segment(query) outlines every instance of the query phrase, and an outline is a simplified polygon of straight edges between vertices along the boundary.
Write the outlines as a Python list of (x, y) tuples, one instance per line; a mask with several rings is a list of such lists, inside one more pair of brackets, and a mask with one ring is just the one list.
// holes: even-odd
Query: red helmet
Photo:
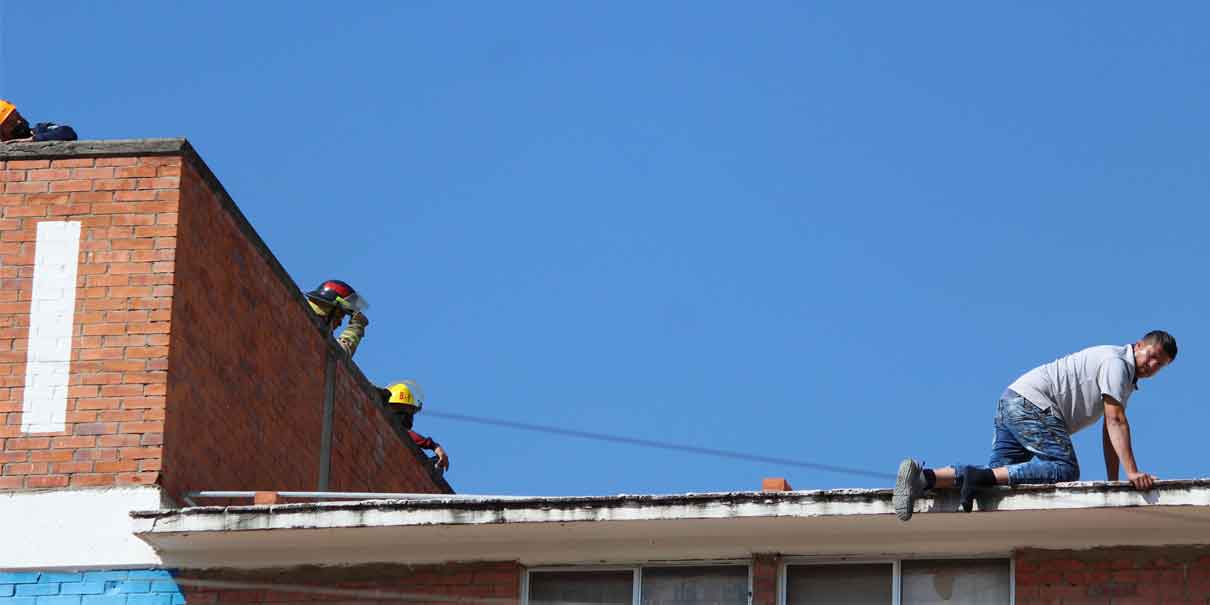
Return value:
[(315, 289), (305, 294), (307, 298), (319, 304), (331, 307), (338, 307), (350, 314), (367, 311), (370, 304), (345, 282), (338, 280), (327, 280)]

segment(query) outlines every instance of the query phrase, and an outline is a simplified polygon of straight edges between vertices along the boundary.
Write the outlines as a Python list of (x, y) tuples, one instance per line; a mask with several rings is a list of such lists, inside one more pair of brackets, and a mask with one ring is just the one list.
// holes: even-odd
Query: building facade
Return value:
[[(982, 499), (977, 514), (959, 514), (952, 493), (923, 499), (909, 524), (894, 519), (890, 490), (769, 491), (709, 494), (543, 498), (458, 497), (385, 411), (375, 389), (311, 313), (295, 285), (204, 163), (184, 139), (21, 144), (0, 148), (0, 331), (0, 489), (0, 605), (169, 605), (181, 603), (548, 603), (796, 605), (802, 603), (1210, 603), (1210, 480), (1165, 481), (1143, 494), (1122, 483), (1082, 483), (998, 490)], [(374, 492), (358, 499), (311, 501), (287, 492)], [(205, 499), (198, 492), (215, 490), (247, 494)]]

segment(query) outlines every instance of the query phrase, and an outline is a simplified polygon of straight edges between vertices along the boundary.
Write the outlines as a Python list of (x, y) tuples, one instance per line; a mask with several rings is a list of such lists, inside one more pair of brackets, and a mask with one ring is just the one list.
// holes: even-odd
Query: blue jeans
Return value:
[(1007, 467), (1010, 485), (1027, 484), (1046, 484), (1079, 480), (1080, 473), (1078, 463), (1069, 433), (1064, 421), (1050, 409), (1042, 410), (1021, 396), (1000, 398), (994, 421), (995, 431), (991, 457), (988, 464), (989, 468)]

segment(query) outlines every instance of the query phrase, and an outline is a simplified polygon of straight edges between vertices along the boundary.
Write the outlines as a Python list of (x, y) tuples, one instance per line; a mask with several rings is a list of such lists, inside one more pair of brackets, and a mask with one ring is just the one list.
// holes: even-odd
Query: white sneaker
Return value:
[(903, 460), (899, 466), (896, 484), (894, 489), (892, 502), (896, 515), (900, 521), (909, 521), (912, 517), (915, 500), (923, 495), (925, 484), (921, 464), (910, 458)]

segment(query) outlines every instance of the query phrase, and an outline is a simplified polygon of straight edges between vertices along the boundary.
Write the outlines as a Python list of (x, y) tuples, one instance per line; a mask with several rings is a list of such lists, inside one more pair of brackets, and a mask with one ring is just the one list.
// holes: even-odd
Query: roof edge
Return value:
[(0, 143), (0, 160), (58, 159), (80, 157), (106, 157), (140, 155), (183, 155), (192, 152), (192, 148), (186, 138), (146, 138), (140, 139), (54, 141), (10, 143)]
[[(587, 508), (598, 507), (674, 507), (679, 505), (740, 504), (814, 503), (827, 505), (890, 504), (893, 490), (888, 488), (872, 489), (847, 488), (842, 489), (777, 492), (721, 492), (670, 494), (622, 494), (603, 496), (509, 497), (473, 499), (457, 498), (427, 498), (410, 500), (396, 497), (373, 500), (335, 501), (281, 504), (229, 506), (204, 506), (179, 509), (130, 512), (134, 519), (162, 519), (233, 514), (287, 513), (292, 514), (366, 510), (501, 511), (557, 507)], [(1139, 496), (1146, 499), (1146, 494), (1160, 494), (1195, 490), (1210, 490), (1210, 478), (1157, 481), (1154, 489), (1149, 492), (1136, 492), (1128, 482), (1093, 481), (1002, 487), (986, 495), (989, 502), (1019, 497), (1026, 498), (1092, 495)], [(939, 501), (957, 500), (955, 490), (940, 490), (934, 497)]]

